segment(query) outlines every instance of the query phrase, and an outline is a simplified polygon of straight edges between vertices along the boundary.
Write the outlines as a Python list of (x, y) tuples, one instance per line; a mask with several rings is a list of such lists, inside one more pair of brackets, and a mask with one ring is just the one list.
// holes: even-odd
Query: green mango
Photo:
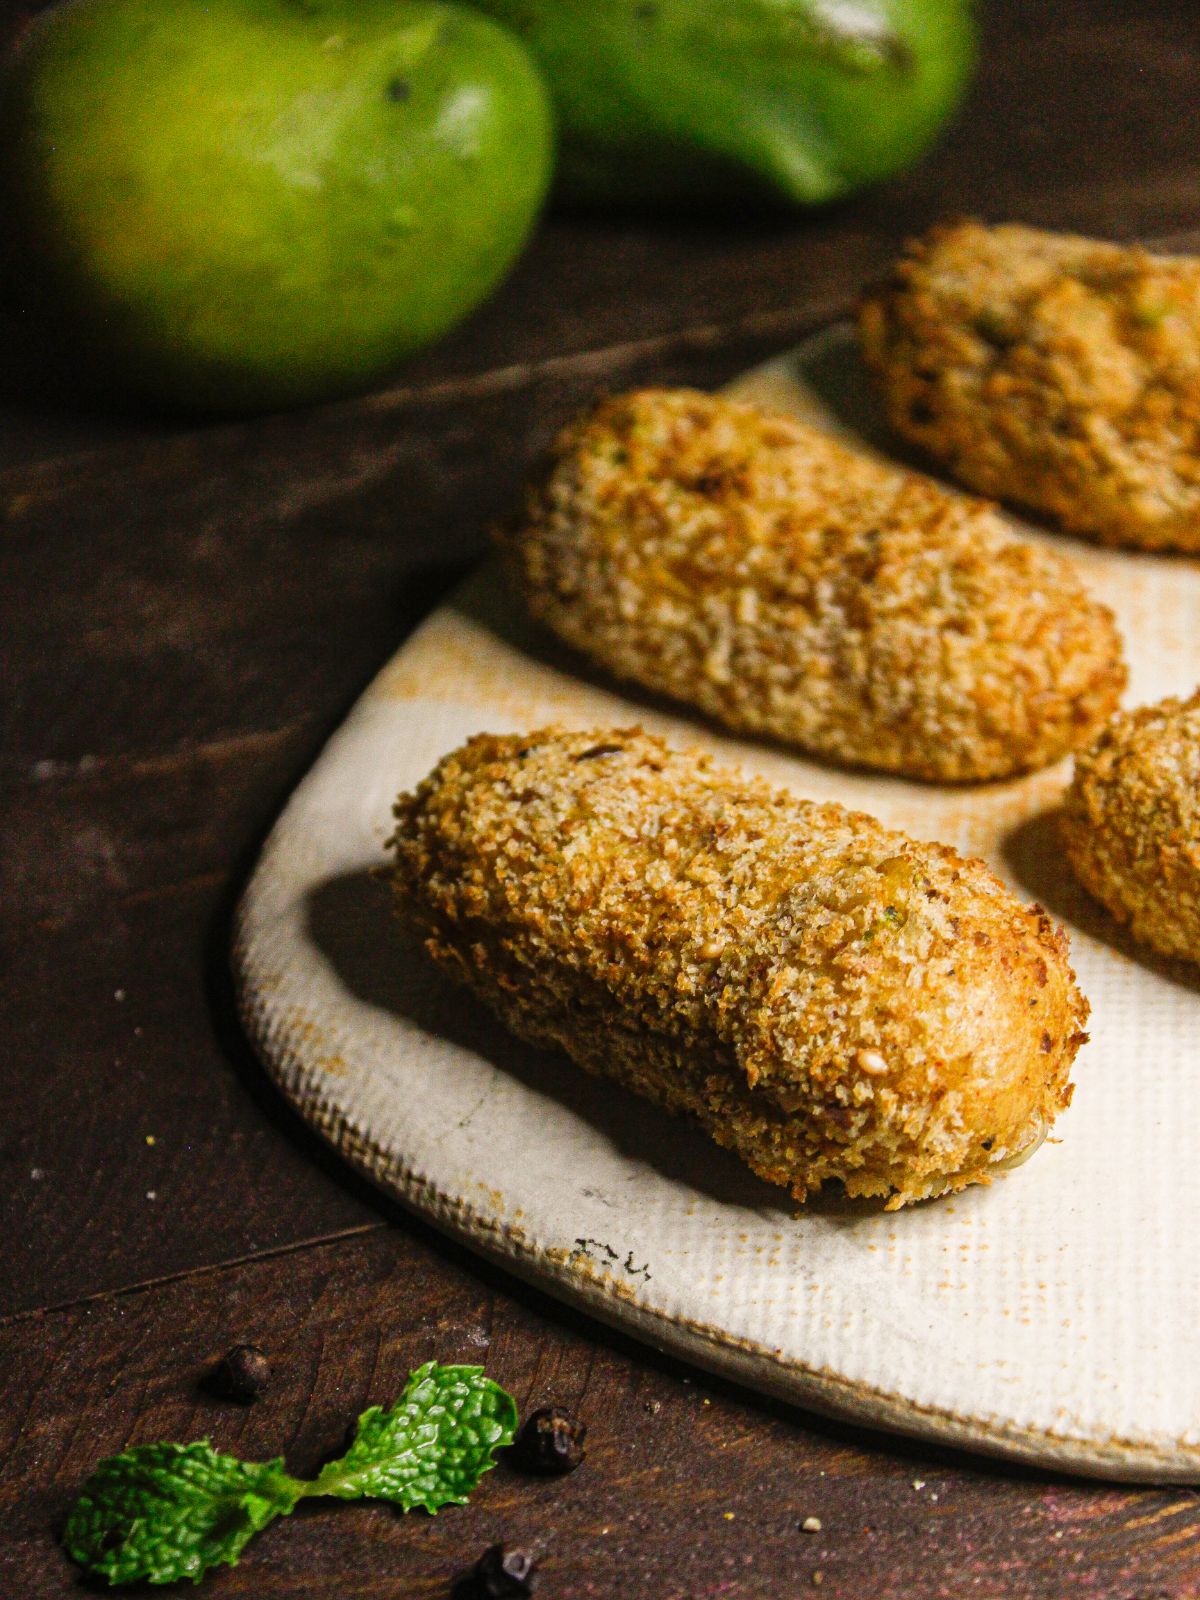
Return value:
[(975, 32), (971, 0), (479, 0), (485, 9), (520, 33), (540, 62), (555, 95), (560, 121), (560, 189), (569, 199), (649, 202), (764, 197), (790, 204), (822, 203), (899, 171), (924, 151), (961, 96), (975, 56)]
[(35, 21), (0, 75), (0, 196), (10, 301), (63, 332), (71, 350), (123, 386), (186, 407), (241, 411), (291, 406), (365, 388), (462, 319), (504, 276), (535, 223), (553, 168), (553, 111), (540, 75), (519, 39), (475, 10), (423, 0), (72, 0)]

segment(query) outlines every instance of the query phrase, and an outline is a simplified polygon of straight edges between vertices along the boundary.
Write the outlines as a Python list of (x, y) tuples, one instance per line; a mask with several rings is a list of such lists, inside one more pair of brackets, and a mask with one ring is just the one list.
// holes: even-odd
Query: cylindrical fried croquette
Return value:
[(860, 343), (896, 432), (929, 452), (970, 488), (1048, 515), (1065, 528), (1111, 544), (1200, 552), (1200, 258), (1154, 256), (1140, 249), (1013, 225), (990, 227), (970, 221), (943, 225), (909, 244), (888, 279), (862, 296), (859, 312)]
[(395, 906), (441, 968), (484, 1000), (516, 1034), (538, 1045), (560, 1047), (581, 1066), (692, 1117), (764, 1178), (802, 1198), (830, 1179), (853, 1194), (887, 1196), (890, 1207), (973, 1183), (1033, 1145), (1070, 1097), (1069, 1073), (1088, 1009), (1067, 962), (1065, 936), (1040, 909), (1020, 905), (984, 865), (937, 844), (922, 844), (836, 805), (811, 803), (632, 729), (573, 732), (552, 728), (522, 736), (478, 736), (444, 759), (415, 792), (399, 798), (393, 839)]
[(534, 614), (568, 642), (617, 675), (692, 704), (730, 727), (773, 737), (839, 761), (949, 782), (999, 778), (1048, 764), (1091, 737), (1118, 702), (1125, 680), (1119, 637), (1109, 610), (1089, 599), (1066, 559), (1010, 536), (992, 508), (851, 451), (807, 424), (693, 391), (643, 391), (610, 400), (564, 432), (523, 516), (498, 535), (518, 586)]
[(1137, 939), (1168, 955), (1200, 962), (1200, 690), (1188, 700), (1173, 698), (1117, 715), (1090, 748), (1077, 757), (1074, 778), (1064, 802), (1062, 824), (1069, 857), (1079, 879)]

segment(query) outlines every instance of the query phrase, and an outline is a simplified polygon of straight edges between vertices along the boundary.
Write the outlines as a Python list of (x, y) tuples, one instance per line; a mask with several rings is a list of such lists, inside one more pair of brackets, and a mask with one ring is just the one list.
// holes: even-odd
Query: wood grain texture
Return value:
[[(714, 384), (844, 308), (905, 234), (946, 212), (973, 211), (1130, 237), (1194, 226), (1200, 184), (1200, 7), (1191, 0), (992, 1), (982, 67), (964, 116), (925, 164), (880, 192), (803, 217), (553, 217), (503, 292), (452, 339), (407, 366), (384, 394), (309, 413), (224, 426), (114, 413), (86, 398), (28, 334), (6, 327), (0, 387), (0, 638), (4, 678), (0, 762), (4, 842), (0, 1168), (9, 1205), (8, 1247), (0, 1256), (0, 1313), (26, 1312), (4, 1327), (0, 1594), (39, 1598), (80, 1592), (52, 1533), (91, 1464), (128, 1440), (202, 1433), (262, 1455), (284, 1447), (298, 1467), (320, 1458), (365, 1399), (384, 1399), (423, 1357), (481, 1357), (520, 1397), (577, 1404), (594, 1429), (588, 1466), (564, 1483), (533, 1484), (502, 1468), (468, 1510), (404, 1521), (377, 1507), (308, 1514), (268, 1533), (240, 1569), (212, 1579), (211, 1592), (315, 1600), (447, 1593), (450, 1576), (500, 1533), (545, 1545), (547, 1595), (864, 1595), (1186, 1597), (1200, 1595), (1200, 1529), (1190, 1493), (1110, 1490), (1023, 1475), (820, 1426), (711, 1387), (523, 1291), (386, 1208), (318, 1148), (267, 1090), (235, 1027), (224, 964), (229, 910), (256, 846), (289, 790), (377, 665), (483, 545), (483, 530), (557, 423), (599, 390), (647, 380)], [(232, 1339), (257, 1336), (273, 1348), (280, 1377), (269, 1402), (247, 1414), (196, 1397), (195, 1374)], [(0, 0), (0, 31), (37, 8), (26, 0)]]
[[(502, 1537), (541, 1551), (548, 1596), (655, 1595), (663, 1600), (820, 1594), (853, 1600), (872, 1594), (1004, 1597), (1190, 1595), (1200, 1553), (1200, 1501), (1193, 1492), (1097, 1488), (1033, 1473), (1000, 1475), (931, 1449), (887, 1442), (810, 1420), (675, 1368), (461, 1258), (411, 1224), (214, 1272), (198, 1272), (151, 1292), (112, 1295), (0, 1328), (5, 1485), (0, 1491), (0, 1569), (7, 1593), (38, 1600), (79, 1593), (71, 1567), (48, 1541), (96, 1458), (135, 1442), (202, 1436), (253, 1459), (284, 1452), (291, 1467), (306, 1474), (340, 1446), (345, 1427), (366, 1404), (390, 1401), (410, 1368), (429, 1358), (479, 1362), (527, 1408), (559, 1402), (589, 1424), (588, 1460), (564, 1480), (532, 1480), (505, 1463), (484, 1480), (470, 1507), (402, 1518), (383, 1506), (314, 1507), (255, 1542), (237, 1569), (208, 1580), (211, 1594), (294, 1600), (310, 1595), (438, 1597), (486, 1545)], [(197, 1379), (231, 1342), (257, 1341), (274, 1363), (269, 1395), (249, 1410), (198, 1394)]]
[(15, 689), (0, 712), (0, 743), (10, 776), (54, 778), (86, 758), (158, 756), (306, 722), (325, 729), (447, 583), (485, 548), (489, 522), (509, 508), (531, 461), (570, 414), (605, 390), (651, 381), (718, 384), (814, 325), (814, 314), (802, 308), (783, 317), (751, 318), (749, 330), (698, 330), (677, 337), (618, 345), (598, 353), (480, 375), (415, 393), (404, 391), (305, 414), (229, 425), (0, 472), (0, 584), (9, 598), (5, 645)]

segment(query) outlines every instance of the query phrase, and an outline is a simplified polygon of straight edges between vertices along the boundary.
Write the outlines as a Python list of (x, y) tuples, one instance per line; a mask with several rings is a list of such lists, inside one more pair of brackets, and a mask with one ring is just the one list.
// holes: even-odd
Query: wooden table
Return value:
[[(913, 176), (857, 201), (797, 219), (561, 217), (551, 220), (504, 292), (470, 325), (370, 399), (294, 416), (200, 427), (104, 413), (9, 335), (0, 398), (0, 515), (3, 519), (5, 941), (4, 1192), (11, 1202), (0, 1271), (0, 1594), (34, 1600), (79, 1592), (55, 1531), (91, 1465), (130, 1442), (211, 1435), (218, 1445), (312, 1469), (365, 1404), (393, 1397), (410, 1367), (429, 1359), (480, 1361), (528, 1407), (555, 1399), (580, 1413), (592, 1430), (586, 1467), (567, 1479), (539, 1483), (501, 1465), (466, 1509), (401, 1518), (384, 1507), (322, 1508), (272, 1528), (209, 1593), (311, 1600), (438, 1596), (487, 1544), (503, 1536), (542, 1551), (546, 1596), (828, 1596), (1179, 1597), (1200, 1595), (1200, 1507), (1193, 1493), (1088, 1485), (865, 1434), (768, 1404), (637, 1346), (527, 1290), (388, 1206), (333, 1159), (280, 1102), (243, 1043), (231, 1000), (227, 955), (231, 911), (255, 851), (285, 797), (371, 674), (482, 548), (485, 530), (554, 428), (596, 392), (648, 381), (715, 384), (841, 311), (906, 233), (945, 213), (976, 212), (1129, 237), (1195, 227), (1200, 200), (1200, 8), (1173, 0), (993, 0), (982, 69), (965, 117)], [(204, 1398), (196, 1379), (225, 1347), (258, 1341), (275, 1364), (270, 1396), (248, 1410)]]

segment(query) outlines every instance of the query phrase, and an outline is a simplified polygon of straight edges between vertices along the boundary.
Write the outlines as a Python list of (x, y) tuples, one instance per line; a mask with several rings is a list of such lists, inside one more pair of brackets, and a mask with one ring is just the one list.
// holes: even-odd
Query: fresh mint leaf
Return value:
[(493, 1451), (512, 1442), (518, 1421), (515, 1401), (477, 1367), (441, 1367), (432, 1361), (411, 1374), (401, 1399), (391, 1409), (371, 1408), (359, 1418), (354, 1441), (344, 1457), (326, 1466), (314, 1482), (297, 1481), (284, 1471), (282, 1458), (257, 1465), (216, 1453), (208, 1442), (142, 1445), (102, 1461), (86, 1483), (67, 1521), (62, 1541), (69, 1555), (91, 1574), (113, 1585), (137, 1581), (162, 1584), (188, 1578), (196, 1583), (211, 1566), (235, 1563), (248, 1540), (276, 1517), (289, 1514), (302, 1497), (323, 1495), (345, 1499), (384, 1498), (407, 1510), (420, 1506), (431, 1512), (448, 1503), (462, 1503), (493, 1464)]
[(494, 1465), (493, 1451), (512, 1442), (517, 1424), (517, 1405), (504, 1389), (485, 1377), (481, 1367), (446, 1366), (431, 1361), (411, 1374), (401, 1399), (389, 1410), (373, 1407), (360, 1416), (354, 1439), (344, 1458), (326, 1465), (310, 1492), (347, 1499), (365, 1497), (387, 1499), (407, 1510), (420, 1506), (432, 1513), (445, 1504), (465, 1502), (483, 1474)]
[(247, 1541), (277, 1516), (288, 1514), (307, 1487), (284, 1473), (282, 1459), (256, 1465), (216, 1453), (206, 1440), (184, 1445), (162, 1443), (139, 1446), (103, 1461), (87, 1481), (67, 1523), (63, 1541), (69, 1555), (89, 1572), (115, 1585), (139, 1580), (158, 1585), (188, 1578), (197, 1583), (208, 1568), (223, 1563), (234, 1564)]

